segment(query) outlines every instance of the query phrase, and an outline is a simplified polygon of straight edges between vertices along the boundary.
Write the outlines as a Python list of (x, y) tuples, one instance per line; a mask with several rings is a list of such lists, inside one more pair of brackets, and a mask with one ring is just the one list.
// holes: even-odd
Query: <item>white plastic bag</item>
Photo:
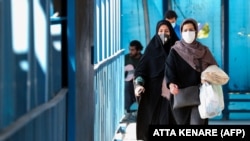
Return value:
[(210, 84), (207, 82), (206, 82), (202, 84), (200, 88), (200, 104), (198, 107), (199, 112), (202, 119), (208, 118), (212, 118), (220, 115), (224, 108), (224, 98), (222, 89), (222, 85)]

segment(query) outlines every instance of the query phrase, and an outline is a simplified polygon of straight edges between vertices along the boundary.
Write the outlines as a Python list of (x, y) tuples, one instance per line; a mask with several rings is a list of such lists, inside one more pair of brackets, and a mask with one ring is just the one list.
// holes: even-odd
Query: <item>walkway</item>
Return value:
[[(137, 141), (136, 138), (136, 123), (135, 121), (133, 122), (121, 123), (120, 125), (121, 129), (120, 132), (118, 132), (115, 136), (115, 140), (113, 141)], [(209, 121), (209, 125), (250, 125), (250, 121), (244, 121), (246, 120), (242, 121), (244, 120), (240, 121)]]
[[(118, 131), (117, 132), (114, 137), (114, 141), (137, 141), (136, 138), (136, 119), (135, 115), (130, 115), (132, 114), (125, 116), (124, 117), (119, 126), (120, 127)], [(231, 117), (237, 117), (240, 119), (239, 116), (243, 116), (242, 120), (234, 120), (235, 119), (227, 120), (217, 120), (216, 118), (209, 121), (209, 125), (250, 125), (250, 119), (246, 118), (249, 116), (247, 114), (247, 116), (243, 114), (244, 115), (241, 115), (238, 113)], [(241, 108), (243, 106), (248, 107), (249, 105), (249, 103), (246, 104), (242, 103), (241, 103), (237, 105), (234, 103), (231, 105), (235, 106), (239, 106), (240, 104)], [(131, 106), (131, 109), (136, 111), (138, 107), (138, 106), (136, 103)], [(245, 116), (247, 117), (244, 117)]]

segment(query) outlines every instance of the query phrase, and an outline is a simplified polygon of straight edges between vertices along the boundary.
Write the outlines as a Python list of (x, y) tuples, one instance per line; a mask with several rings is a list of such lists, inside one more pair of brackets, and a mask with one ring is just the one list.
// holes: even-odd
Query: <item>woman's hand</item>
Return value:
[(139, 85), (135, 86), (135, 90), (134, 90), (136, 98), (137, 97), (141, 96), (141, 93), (144, 93), (145, 89), (143, 86)]
[(170, 93), (174, 95), (178, 94), (179, 88), (178, 90), (178, 85), (174, 84), (175, 83), (170, 83), (169, 85), (170, 91)]

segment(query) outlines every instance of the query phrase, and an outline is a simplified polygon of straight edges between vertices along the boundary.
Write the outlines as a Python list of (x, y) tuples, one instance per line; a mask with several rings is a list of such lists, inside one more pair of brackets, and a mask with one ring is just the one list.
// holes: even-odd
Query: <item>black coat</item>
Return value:
[[(185, 88), (191, 86), (199, 85), (201, 82), (200, 75), (201, 77), (201, 72), (199, 72), (192, 68), (174, 49), (173, 48), (170, 52), (166, 61), (166, 66), (165, 73), (168, 81), (167, 82), (167, 86), (168, 88), (170, 83), (174, 83), (178, 85), (179, 88)], [(175, 118), (178, 124), (185, 125), (190, 125), (190, 117), (193, 106), (187, 106), (188, 107), (186, 107), (175, 109), (173, 111)], [(171, 98), (170, 102), (172, 106), (173, 104), (174, 98), (172, 94), (171, 96), (170, 94)], [(208, 124), (208, 120), (207, 118), (204, 122), (205, 125)], [(196, 107), (199, 105), (195, 105), (194, 107)], [(198, 120), (193, 118), (192, 120)]]
[(138, 108), (137, 119), (136, 126), (137, 138), (142, 140), (147, 141), (147, 135), (149, 125), (154, 124), (175, 124), (175, 121), (173, 117), (171, 107), (169, 103), (168, 99), (161, 96), (162, 90), (162, 82), (164, 77), (165, 63), (168, 54), (171, 47), (175, 42), (179, 38), (172, 38), (168, 43), (163, 46), (159, 36), (155, 35), (151, 40), (146, 49), (135, 71), (135, 78), (141, 76), (145, 81), (144, 87), (145, 89), (145, 93), (141, 94), (141, 97)]
[[(170, 81), (171, 82), (177, 84), (178, 84), (179, 88), (186, 88), (184, 87), (199, 85), (200, 83), (200, 78), (201, 72), (199, 72), (193, 69), (186, 61), (182, 59), (174, 49), (172, 49), (171, 52), (168, 57), (166, 64), (166, 76), (168, 79), (167, 85), (169, 86)], [(183, 108), (173, 109), (175, 117), (177, 123), (182, 124), (189, 124), (189, 116), (191, 112), (192, 107), (187, 107)], [(173, 95), (171, 95), (171, 104), (173, 104)], [(182, 64), (183, 65), (178, 65), (178, 64)]]

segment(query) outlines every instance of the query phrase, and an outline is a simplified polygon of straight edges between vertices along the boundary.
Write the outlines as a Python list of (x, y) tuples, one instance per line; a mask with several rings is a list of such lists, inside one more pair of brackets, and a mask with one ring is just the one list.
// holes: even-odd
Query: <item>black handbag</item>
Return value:
[(175, 95), (174, 96), (174, 100), (173, 107), (174, 109), (178, 108), (182, 108), (182, 107), (198, 105), (200, 104), (199, 93), (199, 86), (189, 86), (191, 87), (187, 87), (185, 88), (179, 89), (179, 93)]

